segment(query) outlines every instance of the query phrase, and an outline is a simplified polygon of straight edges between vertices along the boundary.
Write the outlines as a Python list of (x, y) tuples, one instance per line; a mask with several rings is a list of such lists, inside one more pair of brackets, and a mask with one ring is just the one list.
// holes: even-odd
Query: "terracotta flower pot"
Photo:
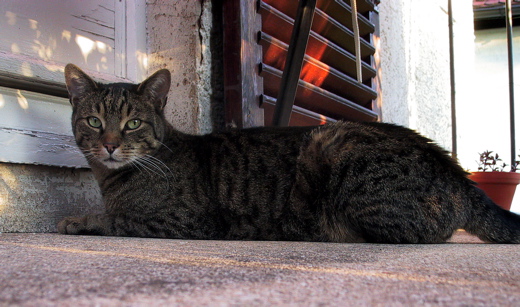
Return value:
[(477, 187), (481, 189), (498, 205), (506, 210), (510, 210), (514, 194), (517, 186), (520, 182), (520, 173), (510, 172), (474, 172), (468, 177), (477, 183)]

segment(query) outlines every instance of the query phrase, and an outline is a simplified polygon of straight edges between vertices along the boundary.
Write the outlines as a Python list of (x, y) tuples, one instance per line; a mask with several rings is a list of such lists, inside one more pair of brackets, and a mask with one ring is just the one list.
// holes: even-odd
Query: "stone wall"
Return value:
[(147, 1), (147, 25), (149, 72), (151, 73), (161, 68), (168, 68), (172, 74), (172, 84), (169, 96), (169, 101), (166, 107), (166, 116), (176, 128), (182, 131), (192, 133), (205, 133), (211, 130), (210, 98), (211, 94), (211, 62), (209, 33), (211, 32), (211, 1)]
[(103, 211), (101, 197), (98, 186), (89, 170), (82, 169), (60, 168), (43, 166), (1, 163), (0, 168), (0, 232), (55, 232), (57, 223), (65, 216), (78, 216)]

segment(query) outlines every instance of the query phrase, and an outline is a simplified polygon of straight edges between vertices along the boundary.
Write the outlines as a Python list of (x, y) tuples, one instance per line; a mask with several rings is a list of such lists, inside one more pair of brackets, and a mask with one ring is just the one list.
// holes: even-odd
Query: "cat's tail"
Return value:
[(502, 208), (497, 205), (481, 190), (471, 185), (469, 192), (471, 203), (469, 206), (468, 219), (464, 228), (468, 232), (477, 236), (483, 241), (495, 243), (520, 243), (520, 216)]

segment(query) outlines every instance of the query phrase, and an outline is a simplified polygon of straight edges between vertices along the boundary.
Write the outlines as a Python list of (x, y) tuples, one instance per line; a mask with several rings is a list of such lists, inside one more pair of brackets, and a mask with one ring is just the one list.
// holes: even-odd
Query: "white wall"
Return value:
[(381, 57), (382, 121), (395, 123), (412, 128), (431, 138), (447, 149), (451, 149), (451, 132), (449, 66), (448, 21), (446, 0), (424, 1), (395, 0), (393, 1), (382, 1), (380, 5)]

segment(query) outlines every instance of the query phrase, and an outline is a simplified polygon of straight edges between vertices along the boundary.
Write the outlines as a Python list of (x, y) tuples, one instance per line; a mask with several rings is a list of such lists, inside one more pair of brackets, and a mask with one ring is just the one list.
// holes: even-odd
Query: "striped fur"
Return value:
[(140, 84), (100, 84), (95, 82), (74, 65), (68, 64), (65, 74), (73, 110), (72, 125), (78, 146), (85, 154), (100, 185), (106, 208), (105, 214), (64, 219), (58, 226), (59, 233), (198, 239), (299, 240), (310, 241), (411, 243), (432, 243), (445, 242), (457, 228), (465, 228), (488, 242), (520, 243), (520, 217), (499, 208), (466, 178), (467, 174), (444, 151), (427, 139), (408, 129), (388, 124), (341, 122), (321, 127), (279, 128), (256, 128), (197, 136), (177, 132), (164, 118), (163, 110), (170, 83), (170, 73), (162, 69)]

